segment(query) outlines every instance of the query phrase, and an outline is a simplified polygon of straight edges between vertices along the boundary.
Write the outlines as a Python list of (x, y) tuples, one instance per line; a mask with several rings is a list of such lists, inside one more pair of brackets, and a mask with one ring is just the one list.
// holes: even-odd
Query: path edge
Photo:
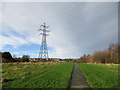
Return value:
[(68, 89), (70, 89), (71, 81), (74, 68), (75, 67), (75, 63), (73, 63), (73, 66), (70, 79), (69, 78)]
[(92, 88), (85, 75), (85, 74), (81, 68), (82, 67), (79, 67), (79, 64), (78, 66), (82, 73), (85, 78), (88, 85), (89, 85), (90, 89)]

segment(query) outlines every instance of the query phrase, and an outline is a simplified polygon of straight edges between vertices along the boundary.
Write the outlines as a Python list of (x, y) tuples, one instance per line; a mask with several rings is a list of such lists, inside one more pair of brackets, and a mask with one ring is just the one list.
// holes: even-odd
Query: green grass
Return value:
[(116, 65), (105, 65), (101, 64), (103, 65), (91, 64), (79, 64), (79, 66), (86, 78), (88, 83), (89, 83), (92, 88), (118, 88), (118, 66)]
[(3, 64), (2, 67), (3, 71), (2, 72), (3, 74), (2, 75), (3, 79), (10, 80), (7, 82), (5, 82), (1, 85), (3, 85), (3, 88), (67, 88), (68, 86), (68, 85), (71, 75), (73, 64), (74, 63), (49, 63), (45, 62), (47, 63), (21, 63), (17, 65), (16, 63), (12, 64)]

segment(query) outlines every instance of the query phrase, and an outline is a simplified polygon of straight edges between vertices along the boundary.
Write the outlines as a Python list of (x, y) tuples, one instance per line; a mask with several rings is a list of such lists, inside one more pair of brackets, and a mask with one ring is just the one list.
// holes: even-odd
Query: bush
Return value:
[(11, 54), (9, 53), (11, 52), (3, 52), (2, 55), (2, 62), (14, 62), (16, 60), (13, 59)]
[(30, 56), (28, 55), (23, 55), (22, 58), (22, 62), (29, 62), (29, 60)]

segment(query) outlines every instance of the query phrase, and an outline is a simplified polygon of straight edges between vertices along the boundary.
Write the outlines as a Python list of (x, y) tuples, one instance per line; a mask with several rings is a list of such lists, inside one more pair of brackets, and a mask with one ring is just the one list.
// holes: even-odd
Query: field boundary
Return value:
[(73, 66), (70, 78), (68, 85), (68, 88), (70, 88), (71, 81), (74, 68), (75, 64), (74, 62)]

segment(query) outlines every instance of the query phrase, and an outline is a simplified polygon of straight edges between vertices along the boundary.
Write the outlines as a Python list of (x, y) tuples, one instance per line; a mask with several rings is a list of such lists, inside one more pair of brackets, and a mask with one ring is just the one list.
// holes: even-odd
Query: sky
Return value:
[(0, 51), (3, 52), (7, 51), (11, 52), (12, 55), (16, 55), (16, 57), (20, 57), (23, 55), (30, 55), (31, 58), (34, 57), (38, 58), (39, 50), (42, 38), (39, 34), (41, 32), (38, 32), (39, 26), (45, 22), (49, 26), (48, 30), (50, 30), (49, 35), (47, 38), (47, 43), (49, 55), (49, 57), (60, 58), (76, 58), (81, 56), (84, 54), (91, 54), (99, 50), (105, 50), (108, 46), (110, 43), (114, 43), (118, 42), (118, 3), (116, 2), (2, 2), (2, 4), (0, 8), (0, 13), (2, 13), (0, 24), (2, 27), (0, 31), (0, 39), (2, 39), (2, 43), (0, 43)]

